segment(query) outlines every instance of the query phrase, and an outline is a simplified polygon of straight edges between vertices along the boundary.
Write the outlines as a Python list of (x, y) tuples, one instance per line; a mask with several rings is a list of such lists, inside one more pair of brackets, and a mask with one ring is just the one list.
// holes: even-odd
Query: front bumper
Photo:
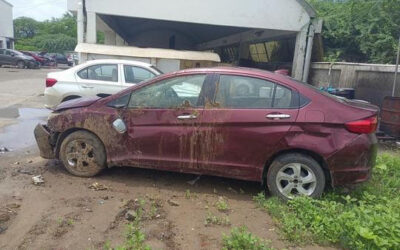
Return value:
[(34, 131), (34, 135), (38, 146), (40, 151), (40, 156), (46, 159), (53, 159), (56, 157), (55, 156), (52, 144), (52, 137), (49, 131), (46, 126), (42, 124), (38, 124), (35, 128)]

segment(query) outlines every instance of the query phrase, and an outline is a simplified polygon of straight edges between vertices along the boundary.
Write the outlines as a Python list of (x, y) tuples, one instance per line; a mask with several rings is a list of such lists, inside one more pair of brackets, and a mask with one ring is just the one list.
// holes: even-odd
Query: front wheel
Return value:
[(324, 190), (326, 181), (324, 173), (320, 165), (312, 158), (306, 155), (296, 153), (279, 156), (275, 159), (268, 170), (267, 179), (267, 185), (270, 192), (274, 195), (286, 200), (288, 200), (300, 195), (316, 198), (321, 196)]
[(25, 62), (23, 61), (19, 61), (17, 62), (17, 66), (20, 70), (21, 69), (25, 68)]
[(91, 177), (96, 175), (104, 169), (106, 165), (106, 154), (105, 149), (103, 144), (98, 137), (91, 133), (86, 131), (76, 131), (67, 136), (63, 141), (60, 148), (60, 158), (63, 163), (65, 167), (71, 174), (82, 177)]

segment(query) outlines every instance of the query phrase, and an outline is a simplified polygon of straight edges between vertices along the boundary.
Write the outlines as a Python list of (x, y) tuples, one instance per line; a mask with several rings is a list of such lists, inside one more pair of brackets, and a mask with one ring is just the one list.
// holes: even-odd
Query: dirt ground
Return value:
[[(40, 157), (32, 136), (34, 124), (45, 119), (46, 110), (41, 109), (44, 100), (42, 95), (45, 75), (51, 70), (19, 70), (1, 68), (0, 73), (0, 147), (9, 147), (10, 152), (0, 153), (0, 249), (102, 249), (107, 241), (113, 246), (123, 243), (126, 225), (129, 221), (126, 216), (141, 201), (147, 215), (143, 220), (143, 231), (146, 236), (146, 243), (154, 249), (220, 249), (223, 235), (228, 233), (232, 227), (245, 225), (255, 235), (271, 241), (271, 246), (278, 249), (289, 248), (300, 249), (282, 240), (273, 221), (266, 212), (257, 208), (251, 197), (262, 191), (261, 184), (215, 177), (201, 176), (194, 184), (187, 182), (198, 178), (194, 175), (165, 172), (134, 168), (111, 168), (94, 178), (81, 178), (69, 175), (59, 162), (54, 160), (48, 161)], [(228, 216), (231, 225), (205, 225), (206, 217), (210, 214), (223, 218)], [(222, 198), (228, 205), (228, 211), (222, 212), (218, 211), (215, 204)], [(43, 175), (44, 185), (34, 185), (31, 178), (36, 175)], [(318, 246), (307, 246), (302, 249), (326, 249)]]

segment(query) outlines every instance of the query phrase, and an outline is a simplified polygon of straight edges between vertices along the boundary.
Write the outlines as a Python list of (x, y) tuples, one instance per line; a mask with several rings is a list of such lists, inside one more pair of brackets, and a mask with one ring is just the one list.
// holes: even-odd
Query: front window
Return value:
[(124, 65), (124, 70), (125, 82), (128, 83), (136, 84), (141, 82), (155, 77), (156, 75), (152, 72), (146, 69), (140, 67), (128, 65)]
[(78, 72), (78, 76), (82, 79), (93, 80), (105, 81), (118, 82), (118, 68), (116, 64), (98, 64), (100, 65), (96, 65), (90, 66)]
[(192, 75), (190, 76), (183, 76), (167, 79), (157, 83), (144, 87), (133, 92), (130, 99), (129, 108), (168, 108), (191, 107), (195, 107), (200, 106), (200, 94), (206, 75)]

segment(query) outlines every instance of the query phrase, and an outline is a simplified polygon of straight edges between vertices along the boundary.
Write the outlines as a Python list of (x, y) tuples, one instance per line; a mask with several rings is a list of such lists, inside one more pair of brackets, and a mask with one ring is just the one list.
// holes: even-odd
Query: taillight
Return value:
[(364, 134), (369, 134), (375, 132), (377, 128), (377, 116), (373, 116), (362, 120), (360, 120), (349, 122), (345, 124), (346, 127), (350, 132)]
[(57, 83), (57, 80), (52, 78), (46, 78), (46, 87), (51, 87)]

